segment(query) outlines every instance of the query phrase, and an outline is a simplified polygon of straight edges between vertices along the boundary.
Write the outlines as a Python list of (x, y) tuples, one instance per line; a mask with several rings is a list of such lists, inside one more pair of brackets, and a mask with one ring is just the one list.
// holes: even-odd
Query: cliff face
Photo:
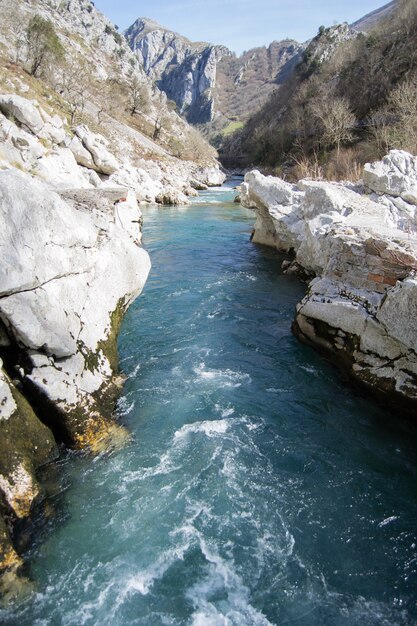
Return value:
[(299, 57), (303, 46), (293, 41), (274, 42), (267, 48), (257, 48), (244, 53), (241, 57), (237, 57), (224, 46), (216, 46), (204, 43), (193, 43), (181, 36), (149, 20), (140, 17), (125, 33), (128, 42), (148, 76), (156, 80), (158, 85), (177, 105), (181, 113), (193, 124), (207, 124), (219, 117), (224, 118), (225, 123), (232, 118), (246, 116), (260, 106), (271, 91), (284, 81)]
[[(86, 448), (96, 452), (121, 442), (126, 436), (123, 429), (114, 422), (111, 415), (121, 381), (117, 375), (117, 333), (124, 311), (144, 286), (150, 267), (149, 255), (140, 247), (140, 228), (141, 214), (133, 192), (123, 189), (65, 191), (58, 195), (44, 183), (16, 170), (0, 171), (0, 213), (3, 226), (0, 235), (0, 351), (3, 367), (0, 377), (0, 480), (1, 510), (9, 521), (27, 517), (35, 500), (43, 493), (36, 478), (35, 469), (57, 455), (55, 438), (77, 448)], [(0, 572), (16, 573), (21, 561), (14, 551), (4, 522), (0, 536)]]
[(185, 114), (188, 120), (193, 123), (204, 123), (212, 121), (214, 117), (213, 91), (216, 84), (216, 73), (217, 65), (222, 58), (231, 54), (224, 46), (213, 46), (203, 43), (195, 44), (175, 33), (165, 29), (150, 20), (140, 18), (126, 30), (125, 35), (129, 44), (147, 75), (157, 82), (159, 87), (177, 104), (181, 114)]
[(353, 379), (397, 410), (402, 407), (409, 416), (415, 415), (417, 403), (417, 345), (416, 306), (417, 282), (415, 276), (417, 269), (417, 158), (400, 151), (392, 151), (383, 161), (366, 165), (363, 187), (305, 180), (294, 186), (273, 177), (265, 177), (255, 171), (248, 174), (242, 187), (242, 204), (256, 209), (257, 217), (253, 241), (295, 253), (295, 260), (286, 271), (301, 272), (315, 278), (309, 284), (306, 296), (298, 306), (293, 329), (299, 338), (331, 358)]

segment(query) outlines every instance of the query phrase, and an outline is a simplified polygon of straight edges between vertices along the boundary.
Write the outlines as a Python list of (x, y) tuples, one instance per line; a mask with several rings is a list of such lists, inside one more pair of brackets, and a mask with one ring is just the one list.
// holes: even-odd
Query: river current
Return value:
[(281, 259), (276, 252), (248, 242), (255, 215), (233, 203), (234, 192), (224, 189), (203, 192), (191, 207), (162, 209), (145, 207), (144, 243), (151, 255), (153, 269), (142, 296), (129, 308), (120, 337), (120, 359), (127, 381), (116, 412), (132, 434), (132, 441), (123, 449), (94, 459), (68, 452), (48, 478), (52, 485), (48, 505), (50, 513), (35, 520), (35, 540), (27, 544), (25, 555), (37, 590), (26, 600), (0, 612), (0, 623), (5, 625), (196, 626), (326, 625), (331, 626), (417, 624), (417, 432), (350, 388), (328, 363), (293, 337), (290, 329), (296, 303), (302, 298), (306, 285), (280, 272)]

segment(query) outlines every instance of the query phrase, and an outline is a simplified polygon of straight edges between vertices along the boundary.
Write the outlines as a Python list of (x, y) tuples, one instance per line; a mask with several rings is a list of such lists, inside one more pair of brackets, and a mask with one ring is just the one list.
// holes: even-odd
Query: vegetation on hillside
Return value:
[(255, 164), (291, 178), (306, 176), (333, 178), (354, 178), (360, 175), (362, 164), (368, 160), (381, 157), (391, 148), (401, 148), (417, 154), (417, 3), (413, 0), (398, 0), (396, 12), (380, 22), (367, 34), (360, 33), (339, 43), (336, 47), (329, 46), (337, 30), (321, 28), (304, 53), (303, 57), (287, 82), (274, 92), (266, 104), (248, 120), (244, 128), (226, 138), (221, 149), (221, 157), (226, 165), (244, 167)]
[[(66, 6), (57, 3), (56, 7), (43, 0), (32, 0), (28, 3), (14, 0), (0, 0), (0, 6), (4, 17), (0, 26), (0, 39), (3, 43), (0, 52), (0, 80), (6, 91), (19, 92), (18, 85), (23, 84), (30, 87), (29, 95), (40, 99), (46, 109), (52, 100), (60, 105), (54, 111), (67, 118), (69, 130), (84, 122), (93, 130), (105, 133), (104, 121), (110, 122), (110, 118), (127, 125), (154, 141), (174, 156), (203, 163), (211, 162), (217, 152), (199, 135), (198, 131), (190, 127), (176, 115), (174, 105), (146, 77), (123, 37), (99, 14), (97, 25), (103, 23), (103, 31), (91, 42), (66, 27)], [(91, 14), (95, 11), (93, 4), (86, 1), (79, 5)], [(137, 158), (152, 158), (150, 143), (146, 154), (137, 154)]]

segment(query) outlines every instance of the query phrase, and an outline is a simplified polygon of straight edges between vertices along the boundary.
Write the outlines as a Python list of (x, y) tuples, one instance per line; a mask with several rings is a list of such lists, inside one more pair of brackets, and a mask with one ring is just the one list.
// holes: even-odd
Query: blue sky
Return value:
[(138, 17), (148, 17), (194, 41), (205, 41), (217, 44), (223, 44), (238, 53), (257, 46), (267, 45), (274, 40), (292, 38), (302, 42), (315, 35), (320, 25), (328, 26), (345, 21), (352, 22), (388, 2), (388, 0), (224, 0), (139, 0), (135, 2), (128, 0), (95, 0), (95, 6), (122, 29), (127, 28)]

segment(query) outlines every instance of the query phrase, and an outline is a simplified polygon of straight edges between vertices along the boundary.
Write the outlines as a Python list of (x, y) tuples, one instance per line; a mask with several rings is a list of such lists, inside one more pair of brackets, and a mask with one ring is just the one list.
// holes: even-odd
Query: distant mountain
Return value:
[(201, 42), (196, 43), (145, 18), (138, 18), (134, 24), (125, 31), (125, 35), (131, 48), (148, 76), (154, 79), (162, 91), (177, 104), (180, 112), (190, 122), (196, 124), (205, 124), (216, 121), (223, 125), (243, 119), (251, 112), (260, 107), (274, 88), (285, 81), (291, 70), (301, 57), (304, 47), (295, 41), (289, 40), (273, 43), (268, 46), (250, 50), (239, 57), (235, 56), (227, 47)]

